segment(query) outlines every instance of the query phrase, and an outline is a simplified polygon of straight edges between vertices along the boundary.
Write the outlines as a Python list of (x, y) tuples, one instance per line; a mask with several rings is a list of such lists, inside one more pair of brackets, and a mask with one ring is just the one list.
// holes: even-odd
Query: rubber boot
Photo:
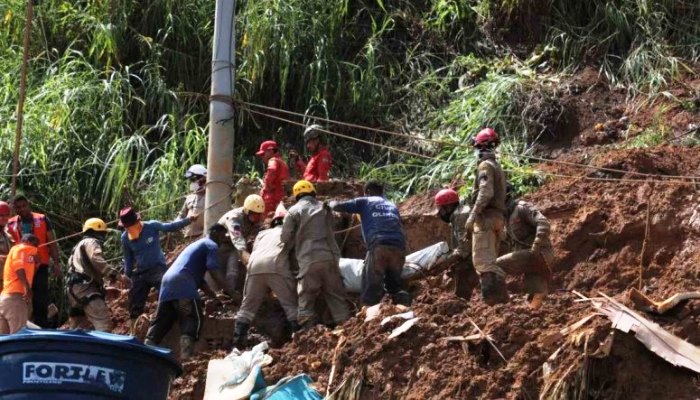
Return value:
[(180, 339), (180, 350), (181, 360), (188, 360), (193, 356), (194, 352), (194, 346), (195, 342), (192, 337), (183, 335)]
[(296, 332), (300, 330), (301, 328), (301, 327), (297, 321), (289, 321), (292, 332)]
[(300, 318), (298, 322), (301, 328), (300, 330), (302, 331), (306, 331), (311, 329), (316, 326), (318, 322), (316, 317), (306, 317), (304, 318)]
[(398, 305), (402, 305), (408, 307), (412, 306), (411, 305), (411, 295), (406, 291), (402, 290), (398, 292), (391, 295), (393, 303)]
[(251, 324), (241, 321), (235, 321), (233, 337), (233, 343), (234, 347), (241, 349), (245, 347), (247, 339), (247, 335), (250, 325)]
[(509, 298), (504, 278), (494, 273), (487, 272), (482, 274), (481, 275), (481, 288), (482, 298), (487, 305), (494, 305), (500, 303), (508, 303)]
[(455, 290), (455, 295), (461, 298), (468, 300), (470, 299), (474, 290), (478, 284), (479, 278), (474, 269), (470, 265), (458, 264), (454, 268)]

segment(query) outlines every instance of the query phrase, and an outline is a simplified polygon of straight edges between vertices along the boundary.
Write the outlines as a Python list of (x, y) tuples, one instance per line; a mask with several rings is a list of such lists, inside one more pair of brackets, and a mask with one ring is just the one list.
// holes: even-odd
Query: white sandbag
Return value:
[[(401, 275), (403, 279), (410, 279), (426, 272), (437, 262), (443, 257), (449, 254), (449, 247), (446, 242), (440, 242), (433, 245), (408, 255)], [(364, 260), (357, 259), (341, 258), (339, 263), (343, 283), (347, 291), (351, 293), (360, 293), (361, 289), (362, 272), (364, 265)]]
[(447, 256), (450, 252), (449, 247), (446, 242), (440, 242), (433, 245), (413, 253), (407, 255), (405, 264), (401, 275), (403, 279), (410, 279), (419, 274), (422, 274), (426, 272), (441, 259)]

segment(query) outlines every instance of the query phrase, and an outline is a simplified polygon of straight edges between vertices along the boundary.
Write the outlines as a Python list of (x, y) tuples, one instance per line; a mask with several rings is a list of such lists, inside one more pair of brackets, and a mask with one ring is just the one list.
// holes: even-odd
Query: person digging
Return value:
[(507, 232), (506, 243), (511, 252), (501, 256), (497, 260), (497, 265), (508, 274), (518, 275), (524, 274), (525, 291), (530, 299), (530, 307), (535, 309), (539, 308), (548, 292), (548, 286), (551, 275), (551, 267), (554, 261), (554, 255), (550, 238), (550, 225), (547, 219), (533, 204), (517, 199), (513, 189), (509, 185), (507, 191)]
[(248, 330), (258, 310), (270, 291), (274, 294), (283, 308), (292, 331), (298, 331), (300, 327), (297, 321), (298, 316), (297, 283), (291, 269), (289, 250), (281, 243), (282, 222), (287, 213), (281, 203), (277, 209), (270, 224), (270, 228), (262, 231), (256, 237), (250, 257), (245, 284), (243, 301), (235, 319), (233, 342), (236, 347), (243, 348), (246, 344)]
[(199, 336), (204, 318), (202, 302), (197, 289), (201, 289), (209, 296), (214, 298), (218, 295), (209, 287), (204, 279), (205, 273), (209, 273), (213, 280), (223, 287), (225, 286), (225, 277), (221, 267), (218, 252), (219, 246), (227, 241), (226, 228), (218, 223), (211, 226), (208, 231), (208, 236), (189, 245), (181, 252), (162, 278), (159, 294), (158, 304), (155, 318), (151, 322), (144, 344), (154, 346), (160, 343), (177, 320), (179, 324), (181, 336), (180, 341), (181, 360), (187, 360), (193, 356), (195, 343)]

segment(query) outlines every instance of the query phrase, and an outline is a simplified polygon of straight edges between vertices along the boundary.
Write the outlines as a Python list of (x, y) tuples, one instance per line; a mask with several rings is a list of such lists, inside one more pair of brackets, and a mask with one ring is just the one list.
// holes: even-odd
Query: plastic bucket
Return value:
[(80, 400), (91, 399), (167, 399), (171, 380), (182, 373), (182, 369), (167, 349), (145, 346), (132, 337), (98, 332), (24, 329), (13, 335), (0, 336), (0, 399), (43, 399), (47, 400), (66, 399)]

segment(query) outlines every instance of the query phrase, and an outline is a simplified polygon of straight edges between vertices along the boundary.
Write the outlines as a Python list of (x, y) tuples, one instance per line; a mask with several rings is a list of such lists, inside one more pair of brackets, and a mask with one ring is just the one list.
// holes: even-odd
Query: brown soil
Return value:
[[(561, 179), (546, 184), (529, 197), (552, 222), (556, 252), (555, 282), (557, 289), (541, 310), (532, 311), (518, 292), (519, 279), (512, 279), (509, 286), (514, 294), (511, 304), (488, 307), (475, 296), (468, 303), (447, 292), (448, 284), (440, 274), (413, 284), (412, 291), (416, 296), (413, 311), (422, 319), (407, 333), (391, 341), (386, 339), (389, 329), (380, 327), (376, 321), (364, 323), (361, 316), (347, 322), (335, 333), (320, 327), (296, 337), (291, 344), (271, 352), (277, 362), (265, 372), (271, 381), (300, 372), (309, 373), (323, 389), (328, 383), (334, 349), (341, 334), (349, 339), (341, 354), (341, 365), (333, 387), (362, 367), (367, 367), (365, 386), (381, 398), (533, 398), (539, 396), (545, 382), (540, 369), (555, 348), (545, 348), (541, 342), (544, 337), (589, 314), (591, 310), (587, 304), (575, 302), (571, 289), (595, 296), (598, 290), (623, 298), (624, 290), (635, 285), (638, 279), (639, 257), (644, 236), (647, 204), (651, 204), (651, 239), (645, 256), (644, 283), (653, 298), (663, 298), (676, 292), (696, 289), (700, 283), (699, 248), (694, 242), (697, 228), (688, 225), (697, 203), (696, 190), (689, 185), (657, 184), (653, 192), (650, 184), (597, 182)], [(700, 394), (695, 374), (671, 366), (625, 335), (617, 334), (625, 339), (616, 340), (611, 356), (590, 362), (589, 368), (608, 371), (607, 377), (599, 371), (589, 389), (607, 393), (601, 398), (657, 398), (663, 392), (674, 398), (693, 398)], [(611, 166), (628, 171), (668, 174), (697, 174), (700, 166), (700, 149), (661, 148), (653, 150), (612, 151), (598, 158), (594, 164)], [(689, 305), (681, 317), (652, 318), (668, 329), (695, 344), (700, 344), (696, 327), (700, 319), (700, 305)], [(459, 345), (439, 340), (447, 336), (471, 334), (473, 330), (470, 319), (491, 335), (508, 362), (503, 362), (495, 352), (482, 344), (463, 351)], [(592, 332), (607, 335), (607, 324), (601, 318)], [(561, 357), (571, 357), (572, 362), (582, 362), (579, 348)], [(581, 174), (580, 170), (568, 167), (558, 173)], [(651, 376), (663, 376), (664, 380), (653, 380)], [(577, 363), (572, 378), (579, 372)], [(564, 370), (573, 364), (561, 364)], [(628, 173), (621, 177), (635, 177)]]
[[(603, 346), (610, 334), (610, 322), (599, 316), (571, 337), (547, 345), (543, 339), (593, 312), (590, 306), (578, 300), (573, 291), (596, 297), (600, 291), (628, 304), (624, 292), (638, 285), (641, 261), (644, 291), (658, 301), (677, 292), (697, 290), (700, 285), (700, 214), (699, 197), (693, 183), (616, 182), (595, 181), (586, 178), (647, 179), (632, 172), (666, 175), (700, 176), (700, 149), (663, 146), (652, 149), (613, 149), (627, 139), (656, 124), (668, 125), (674, 138), (692, 124), (700, 123), (700, 114), (687, 103), (696, 101), (700, 80), (669, 89), (681, 102), (659, 99), (656, 103), (626, 102), (626, 92), (610, 90), (594, 69), (586, 69), (572, 78), (561, 98), (568, 118), (556, 129), (557, 135), (542, 139), (540, 153), (566, 161), (623, 171), (611, 172), (547, 163), (538, 167), (557, 176), (526, 197), (550, 219), (556, 258), (552, 292), (540, 310), (530, 310), (522, 293), (520, 277), (509, 277), (510, 304), (488, 307), (476, 292), (468, 302), (451, 295), (451, 279), (440, 271), (409, 284), (415, 300), (412, 309), (420, 319), (409, 331), (391, 341), (386, 338), (396, 322), (382, 328), (377, 321), (365, 322), (363, 312), (333, 331), (321, 326), (300, 334), (284, 345), (283, 334), (270, 352), (275, 361), (263, 371), (269, 384), (283, 377), (303, 372), (309, 374), (323, 392), (327, 388), (337, 342), (342, 335), (348, 340), (339, 352), (337, 370), (331, 389), (360, 370), (366, 370), (362, 399), (468, 399), (595, 398), (616, 399), (699, 398), (699, 375), (670, 365), (642, 346), (632, 335), (615, 332), (609, 354)], [(448, 226), (434, 215), (433, 191), (409, 199), (400, 205), (409, 242), (409, 252), (448, 238)], [(201, 399), (208, 359), (223, 357), (231, 347), (227, 340), (217, 340), (185, 366), (185, 375), (174, 383), (170, 399)], [(700, 346), (700, 302), (690, 303), (671, 315), (647, 317), (689, 342)], [(251, 342), (273, 338), (284, 320), (276, 300), (270, 298), (252, 331)], [(236, 307), (208, 307), (208, 323), (225, 339)], [(364, 253), (359, 228), (336, 235), (347, 257), (362, 258)], [(322, 198), (348, 198), (359, 194), (360, 184), (335, 182), (318, 190)], [(474, 334), (474, 324), (491, 336), (506, 361), (485, 341), (463, 346), (444, 337)], [(118, 324), (116, 333), (128, 332), (125, 294), (110, 301)], [(618, 121), (623, 117), (630, 119), (627, 133), (604, 131), (595, 125)], [(648, 208), (651, 222), (645, 255), (640, 256), (645, 235)], [(338, 219), (338, 231), (352, 226), (352, 221)], [(383, 315), (396, 313), (392, 305), (382, 304)], [(148, 312), (155, 310), (155, 299), (150, 299)], [(556, 357), (547, 360), (560, 347)]]

